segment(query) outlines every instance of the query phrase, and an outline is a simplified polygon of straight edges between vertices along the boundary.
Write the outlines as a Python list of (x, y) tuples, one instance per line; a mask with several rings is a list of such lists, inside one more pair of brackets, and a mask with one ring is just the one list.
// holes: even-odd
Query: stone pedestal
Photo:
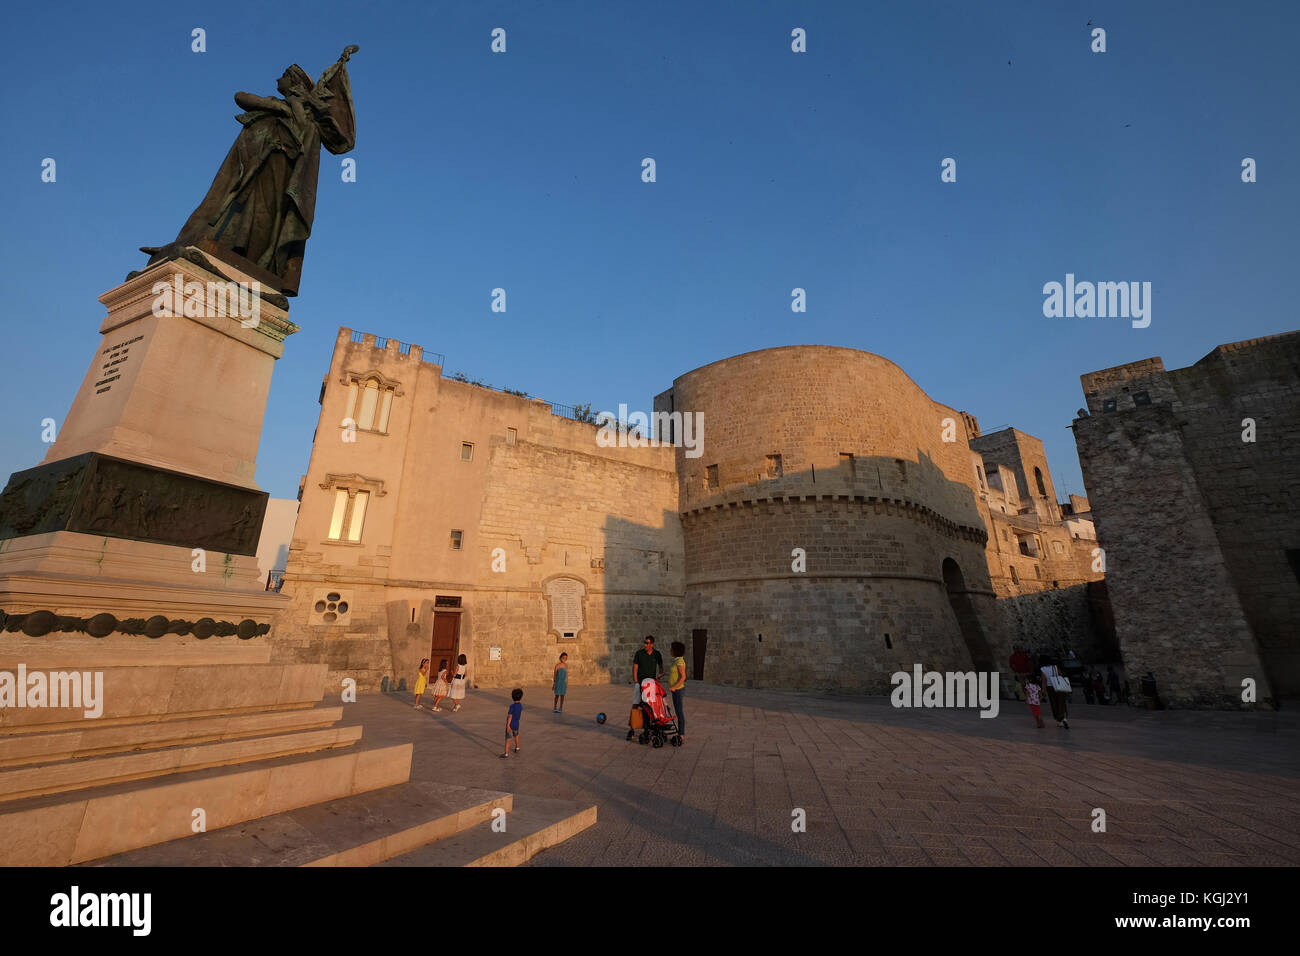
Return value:
[[(80, 390), (43, 464), (13, 474), (0, 497), (0, 838), (0, 864), (78, 862), (189, 833), (193, 807), (213, 808), (217, 826), (407, 780), (411, 747), (361, 749), (348, 759), (326, 753), (355, 745), (360, 727), (335, 727), (343, 709), (319, 706), (326, 665), (271, 664), (273, 625), (289, 598), (262, 588), (255, 555), (267, 498), (255, 485), (255, 464), (273, 366), (294, 326), (280, 292), (210, 250), (187, 249), (142, 271), (99, 298), (109, 311)], [(93, 807), (112, 808), (112, 839), (100, 840), (86, 822)]]
[(286, 299), (238, 269), (190, 249), (191, 257), (157, 263), (99, 297), (109, 312), (100, 327), (101, 338), (77, 396), (45, 459), (46, 464), (93, 452), (253, 489), (256, 457), (274, 362), (282, 355), (284, 338), (298, 329), (289, 319)]

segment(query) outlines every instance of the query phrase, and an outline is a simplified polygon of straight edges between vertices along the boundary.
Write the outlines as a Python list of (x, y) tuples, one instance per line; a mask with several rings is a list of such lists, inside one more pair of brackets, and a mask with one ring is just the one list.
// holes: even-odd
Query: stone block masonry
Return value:
[(1158, 357), (1081, 376), (1090, 414), (1073, 422), (1085, 482), (1098, 517), (1097, 536), (1104, 552), (1117, 633), (1130, 674), (1154, 672), (1169, 702), (1186, 706), (1242, 707), (1242, 681), (1253, 679), (1260, 702), (1300, 692), (1300, 485), (1300, 332), (1220, 346), (1191, 367), (1167, 371)]

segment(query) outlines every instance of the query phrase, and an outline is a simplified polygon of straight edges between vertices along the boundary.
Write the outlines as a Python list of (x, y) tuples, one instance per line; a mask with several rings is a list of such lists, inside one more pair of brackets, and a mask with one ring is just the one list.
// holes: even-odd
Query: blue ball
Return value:
[(606, 715), (603, 711), (597, 715), (596, 719), (598, 724), (602, 724), (606, 722)]

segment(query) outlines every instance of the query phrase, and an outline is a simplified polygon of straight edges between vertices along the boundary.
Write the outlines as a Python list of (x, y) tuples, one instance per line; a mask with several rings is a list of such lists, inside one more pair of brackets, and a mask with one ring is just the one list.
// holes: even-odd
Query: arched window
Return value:
[(1037, 467), (1034, 468), (1034, 473), (1038, 490), (1040, 496), (1046, 497), (1047, 493), (1044, 482), (1043, 476), (1041, 470)]
[(346, 372), (342, 380), (348, 391), (345, 402), (344, 428), (350, 420), (358, 430), (386, 433), (394, 397), (402, 395), (397, 382), (390, 380), (377, 371), (362, 373)]

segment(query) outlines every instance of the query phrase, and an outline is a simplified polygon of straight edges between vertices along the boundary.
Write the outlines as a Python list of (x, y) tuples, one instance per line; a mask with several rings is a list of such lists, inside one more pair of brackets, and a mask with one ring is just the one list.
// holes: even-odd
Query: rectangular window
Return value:
[(781, 477), (783, 473), (782, 458), (781, 454), (766, 455), (767, 468), (766, 475), (769, 478), (777, 478)]
[(463, 532), (460, 530), (452, 530), (450, 533), (450, 547), (454, 550), (461, 550), (462, 546)]
[(329, 539), (336, 540), (341, 539), (344, 517), (348, 502), (348, 495), (346, 490), (341, 489), (336, 491), (336, 497), (329, 530)]
[(1117, 410), (1117, 399), (1106, 399), (1103, 403), (1103, 411), (1107, 413), (1114, 412)]
[(473, 444), (465, 442), (461, 446), (461, 457), (462, 461), (471, 461), (473, 453)]
[(376, 430), (382, 432), (387, 432), (392, 402), (393, 394), (393, 389), (385, 389), (384, 392), (378, 421), (376, 425)]
[(839, 457), (841, 466), (844, 468), (849, 478), (852, 479), (855, 477), (855, 456), (851, 453), (840, 453)]
[(506, 441), (507, 445), (515, 445), (517, 441), (517, 429), (513, 428), (507, 428)]
[(1136, 393), (1133, 395), (1135, 406), (1151, 405), (1151, 400), (1148, 392), (1144, 391)]
[(348, 540), (354, 542), (360, 541), (370, 492), (361, 491), (356, 494), (354, 499), (348, 533)]
[(706, 466), (706, 477), (705, 484), (706, 490), (715, 490), (719, 487), (718, 464)]

